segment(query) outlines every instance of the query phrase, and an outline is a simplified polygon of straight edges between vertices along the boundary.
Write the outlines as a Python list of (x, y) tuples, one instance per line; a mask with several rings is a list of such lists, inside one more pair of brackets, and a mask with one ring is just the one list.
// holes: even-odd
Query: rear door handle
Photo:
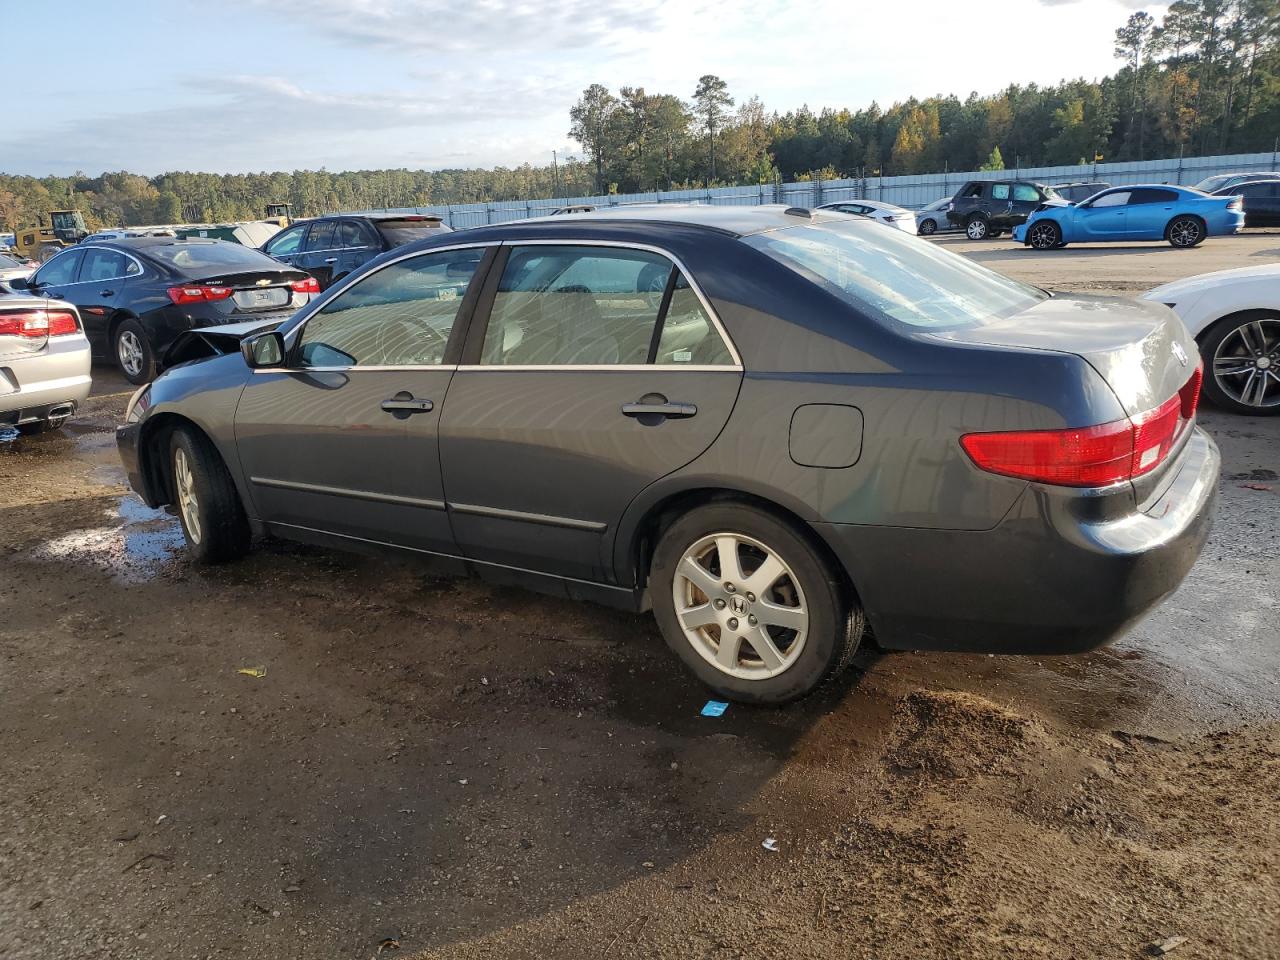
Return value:
[(100, 296), (105, 297), (110, 297), (114, 295), (115, 291), (111, 289), (105, 289), (100, 292)]
[(332, 257), (330, 258), (326, 258), (322, 261), (325, 263), (334, 263), (337, 261), (337, 257)]
[(433, 402), (428, 399), (414, 399), (411, 394), (402, 391), (391, 398), (385, 400), (380, 404), (382, 411), (400, 415), (410, 415), (416, 413), (429, 412), (433, 410)]
[(620, 411), (625, 415), (631, 417), (662, 417), (670, 419), (690, 418), (697, 414), (697, 406), (691, 403), (675, 402), (642, 402), (624, 403)]

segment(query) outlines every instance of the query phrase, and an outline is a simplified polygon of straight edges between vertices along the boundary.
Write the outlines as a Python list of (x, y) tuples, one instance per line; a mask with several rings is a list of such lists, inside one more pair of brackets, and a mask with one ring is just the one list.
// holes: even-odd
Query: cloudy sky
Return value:
[[(40, 174), (127, 169), (148, 175), (175, 169), (229, 172), (287, 169), (431, 168), (548, 162), (553, 151), (580, 153), (567, 136), (569, 107), (587, 84), (636, 85), (689, 97), (702, 73), (720, 74), (739, 100), (758, 94), (769, 109), (880, 104), (938, 93), (992, 92), (1011, 82), (1053, 82), (1065, 77), (1097, 78), (1115, 69), (1111, 35), (1134, 8), (1161, 9), (1129, 0), (902, 0), (863, 5), (842, 0), (557, 0), (57, 0), (0, 0), (8, 77), (41, 76), (12, 99), (0, 145), (0, 172)], [(987, 54), (975, 57), (958, 52), (971, 39)]]

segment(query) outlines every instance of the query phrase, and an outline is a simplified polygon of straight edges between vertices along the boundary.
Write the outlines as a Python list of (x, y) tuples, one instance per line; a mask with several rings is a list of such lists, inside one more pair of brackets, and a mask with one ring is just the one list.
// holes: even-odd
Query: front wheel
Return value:
[(988, 221), (980, 216), (974, 216), (967, 221), (965, 230), (968, 238), (975, 241), (986, 239), (990, 231)]
[(1062, 241), (1061, 229), (1052, 221), (1043, 221), (1034, 224), (1030, 227), (1027, 233), (1028, 242), (1031, 247), (1038, 250), (1054, 249), (1060, 245)]
[(126, 378), (135, 385), (142, 385), (154, 379), (156, 372), (156, 364), (154, 352), (149, 338), (140, 323), (133, 319), (126, 319), (119, 324), (113, 336), (113, 352), (117, 365)]
[(1255, 312), (1226, 317), (1211, 326), (1201, 341), (1201, 352), (1204, 363), (1203, 392), (1218, 406), (1231, 412), (1253, 415), (1280, 415), (1280, 315)]
[(204, 435), (190, 429), (178, 429), (172, 435), (169, 452), (174, 502), (177, 507), (188, 549), (194, 559), (207, 563), (221, 563), (239, 558), (249, 550), (251, 536), (248, 521), (233, 480), (215, 447)]
[(925, 219), (920, 223), (918, 232), (922, 235), (928, 236), (934, 234), (938, 229), (935, 221), (931, 219)]
[(663, 535), (655, 551), (650, 573), (650, 589), (658, 623), (670, 648), (708, 686), (726, 698), (749, 703), (782, 704), (804, 696), (847, 666), (865, 631), (862, 611), (849, 600), (826, 562), (809, 541), (788, 524), (763, 511), (737, 504), (716, 504), (697, 508), (674, 522)]
[(1193, 216), (1183, 215), (1174, 218), (1169, 224), (1166, 231), (1166, 238), (1171, 245), (1176, 248), (1191, 248), (1196, 246), (1204, 240), (1206, 233), (1204, 225), (1198, 218)]

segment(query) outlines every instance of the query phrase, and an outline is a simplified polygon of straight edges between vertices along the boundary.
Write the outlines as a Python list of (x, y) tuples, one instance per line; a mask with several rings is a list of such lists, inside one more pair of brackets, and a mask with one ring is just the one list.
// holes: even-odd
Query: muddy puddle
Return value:
[(162, 510), (148, 508), (132, 495), (118, 498), (115, 506), (101, 512), (103, 524), (73, 530), (37, 545), (29, 554), (36, 560), (64, 563), (86, 564), (109, 572), (117, 583), (134, 584), (153, 580), (180, 551), (183, 537), (179, 522)]

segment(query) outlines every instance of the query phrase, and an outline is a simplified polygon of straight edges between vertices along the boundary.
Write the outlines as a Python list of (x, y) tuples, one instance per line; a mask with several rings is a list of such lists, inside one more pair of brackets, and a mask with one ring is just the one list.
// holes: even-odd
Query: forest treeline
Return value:
[(267, 202), (289, 201), (298, 216), (343, 209), (514, 200), (807, 179), (1067, 164), (1273, 150), (1280, 132), (1280, 0), (1177, 0), (1159, 20), (1137, 11), (1114, 34), (1118, 71), (1098, 81), (1068, 80), (1049, 86), (1014, 84), (992, 95), (938, 96), (881, 107), (770, 112), (757, 96), (738, 101), (723, 79), (704, 75), (689, 96), (592, 84), (570, 110), (570, 136), (583, 146), (584, 156), (547, 164), (494, 169), (317, 171), (235, 174), (172, 172), (150, 178), (120, 171), (99, 176), (39, 177), (0, 175), (0, 222), (11, 227), (53, 209), (78, 207), (93, 225), (236, 220), (260, 217)]

